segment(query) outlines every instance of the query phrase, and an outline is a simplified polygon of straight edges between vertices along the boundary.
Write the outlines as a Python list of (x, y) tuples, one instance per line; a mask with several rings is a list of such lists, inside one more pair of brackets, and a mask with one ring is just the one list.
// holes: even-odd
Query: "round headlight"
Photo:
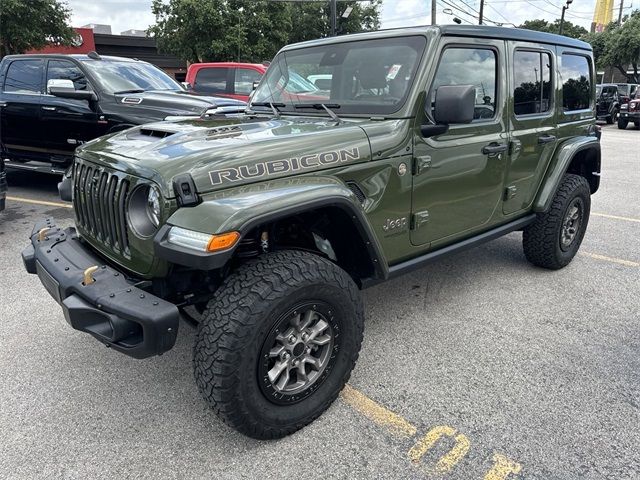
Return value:
[(161, 212), (161, 195), (159, 191), (156, 187), (148, 185), (143, 185), (134, 189), (130, 196), (128, 204), (128, 217), (131, 228), (140, 236), (144, 237), (148, 237), (154, 234), (157, 230), (160, 224)]
[(160, 194), (155, 187), (151, 187), (148, 194), (147, 201), (147, 213), (151, 221), (155, 228), (159, 227), (160, 219)]

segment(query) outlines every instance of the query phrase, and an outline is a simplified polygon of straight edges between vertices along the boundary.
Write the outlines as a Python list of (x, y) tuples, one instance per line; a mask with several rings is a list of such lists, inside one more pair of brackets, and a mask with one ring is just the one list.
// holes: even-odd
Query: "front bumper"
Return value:
[[(176, 306), (139, 288), (121, 272), (107, 265), (84, 245), (73, 228), (60, 229), (51, 218), (35, 224), (30, 238), (32, 243), (21, 253), (27, 273), (37, 274), (45, 288), (62, 307), (66, 320), (73, 328), (90, 334), (107, 346), (135, 358), (145, 358), (164, 353), (172, 348), (176, 340), (179, 322), (179, 313)], [(93, 275), (94, 283), (83, 284), (84, 271), (93, 266), (100, 267)]]
[(636, 110), (632, 112), (627, 111), (625, 110), (621, 110), (618, 116), (624, 120), (635, 121), (640, 121), (640, 111)]

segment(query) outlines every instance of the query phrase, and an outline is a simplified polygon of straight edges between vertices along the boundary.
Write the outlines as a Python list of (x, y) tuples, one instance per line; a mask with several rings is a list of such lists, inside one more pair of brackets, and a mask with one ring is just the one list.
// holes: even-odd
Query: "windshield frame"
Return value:
[[(270, 107), (261, 105), (255, 107), (253, 103), (271, 102), (278, 105), (278, 109), (282, 115), (311, 116), (327, 117), (327, 113), (321, 108), (314, 112), (311, 108), (307, 109), (296, 109), (296, 105), (318, 105), (325, 104), (330, 105), (341, 118), (346, 117), (366, 118), (377, 117), (397, 117), (404, 118), (414, 115), (406, 111), (413, 105), (417, 89), (423, 75), (424, 64), (426, 55), (433, 40), (424, 32), (404, 32), (400, 35), (368, 36), (372, 34), (358, 34), (358, 38), (339, 38), (335, 37), (321, 41), (314, 41), (283, 48), (274, 58), (254, 93), (251, 97), (248, 106), (249, 110), (257, 113), (270, 112)], [(274, 99), (273, 95), (261, 98), (255, 95), (268, 79), (270, 74), (275, 70), (282, 71), (280, 61), (284, 59), (283, 65), (288, 65), (286, 61), (287, 56), (296, 53), (324, 48), (329, 49), (337, 45), (348, 44), (355, 44), (374, 41), (393, 42), (401, 47), (403, 39), (411, 39), (415, 43), (417, 53), (404, 95), (397, 103), (388, 105), (369, 103), (342, 103), (342, 99), (329, 97), (325, 100), (313, 99), (302, 101), (291, 99), (284, 100)], [(310, 83), (303, 75), (295, 72)]]
[(161, 78), (164, 77), (163, 82), (167, 80), (166, 86), (170, 85), (176, 88), (164, 88), (150, 89), (139, 86), (137, 89), (147, 91), (184, 91), (184, 88), (175, 80), (165, 72), (151, 63), (139, 61), (123, 59), (105, 59), (101, 60), (87, 59), (80, 59), (82, 65), (90, 75), (93, 82), (99, 89), (103, 93), (109, 95), (116, 95), (121, 90), (114, 90), (103, 79), (103, 72), (97, 66), (109, 64), (115, 64), (127, 67), (140, 67), (153, 70), (158, 73)]

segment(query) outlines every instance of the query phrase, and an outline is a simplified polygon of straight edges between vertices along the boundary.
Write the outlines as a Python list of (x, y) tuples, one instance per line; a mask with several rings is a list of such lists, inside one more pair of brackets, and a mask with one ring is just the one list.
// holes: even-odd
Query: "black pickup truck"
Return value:
[(0, 65), (0, 156), (7, 161), (7, 166), (32, 169), (27, 162), (32, 161), (45, 162), (46, 168), (54, 172), (62, 172), (71, 162), (73, 153), (77, 146), (103, 135), (150, 122), (174, 118), (197, 117), (231, 111), (243, 111), (246, 103), (229, 98), (196, 96), (188, 93), (175, 81), (165, 73), (149, 63), (125, 58), (100, 56), (94, 52), (85, 55), (16, 55), (4, 57)]

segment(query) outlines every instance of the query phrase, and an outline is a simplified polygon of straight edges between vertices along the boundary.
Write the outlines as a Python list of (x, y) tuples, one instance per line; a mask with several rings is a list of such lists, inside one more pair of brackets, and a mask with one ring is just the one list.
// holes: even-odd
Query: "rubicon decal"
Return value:
[(289, 172), (296, 172), (315, 169), (336, 164), (353, 161), (360, 159), (360, 153), (358, 147), (351, 149), (344, 149), (324, 152), (319, 154), (307, 155), (280, 160), (276, 160), (256, 163), (255, 164), (209, 171), (210, 180), (213, 185), (219, 185), (225, 182), (236, 182), (249, 179), (266, 177), (283, 174)]

